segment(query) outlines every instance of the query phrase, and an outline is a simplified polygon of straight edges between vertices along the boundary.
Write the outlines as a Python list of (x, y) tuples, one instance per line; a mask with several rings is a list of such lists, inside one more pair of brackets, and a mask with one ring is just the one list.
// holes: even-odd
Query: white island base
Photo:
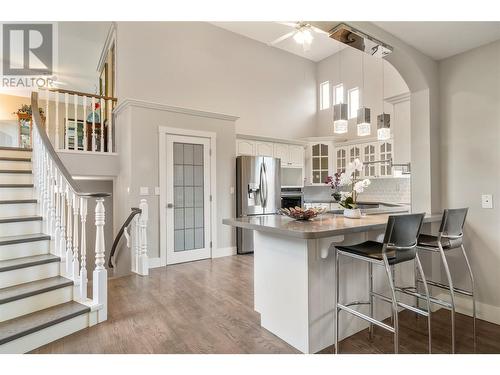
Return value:
[[(333, 344), (334, 300), (335, 286), (334, 271), (335, 253), (328, 250), (332, 242), (348, 244), (358, 243), (370, 239), (377, 239), (383, 232), (375, 231), (358, 233), (315, 239), (304, 239), (261, 231), (254, 231), (254, 298), (255, 310), (260, 313), (262, 326), (303, 353), (315, 353)], [(368, 267), (366, 262), (343, 257), (340, 261), (340, 301), (368, 300)], [(356, 317), (341, 312), (339, 328), (340, 340), (368, 327), (368, 323)], [(374, 265), (374, 287), (377, 292), (387, 293), (387, 278), (383, 269)], [(400, 279), (399, 275), (406, 274), (405, 281), (409, 286), (413, 279), (413, 262), (397, 266), (396, 280)], [(375, 318), (382, 319), (389, 317), (391, 313), (390, 305), (383, 302), (375, 302)], [(368, 312), (368, 305), (355, 308)]]

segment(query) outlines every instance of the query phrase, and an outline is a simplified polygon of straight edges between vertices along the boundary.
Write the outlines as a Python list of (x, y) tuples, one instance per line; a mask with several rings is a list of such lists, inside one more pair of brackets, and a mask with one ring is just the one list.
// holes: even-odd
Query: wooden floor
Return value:
[[(109, 306), (108, 321), (79, 332), (38, 349), (33, 353), (298, 353), (295, 349), (261, 327), (259, 316), (253, 309), (253, 256), (241, 255), (170, 266), (166, 269), (154, 269), (149, 277), (129, 276), (109, 281)], [(400, 317), (400, 353), (427, 353), (426, 320), (408, 312), (401, 312)], [(340, 347), (341, 353), (393, 353), (392, 335), (376, 328), (373, 341), (369, 340), (365, 330), (341, 342)], [(449, 311), (441, 310), (433, 314), (433, 353), (450, 353)], [(500, 353), (500, 326), (478, 320), (478, 353)], [(457, 353), (473, 353), (472, 336), (472, 318), (457, 314)], [(332, 352), (332, 347), (322, 353)]]

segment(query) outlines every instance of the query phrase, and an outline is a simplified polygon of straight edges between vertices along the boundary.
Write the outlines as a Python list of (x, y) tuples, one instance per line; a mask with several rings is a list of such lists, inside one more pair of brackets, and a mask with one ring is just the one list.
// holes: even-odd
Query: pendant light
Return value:
[(364, 52), (360, 52), (362, 53), (362, 95), (361, 95), (363, 106), (358, 109), (357, 114), (357, 136), (367, 136), (371, 134), (371, 127), (370, 108), (364, 107), (365, 101), (365, 87), (364, 64)]
[(385, 96), (384, 83), (385, 85), (384, 76), (384, 61), (382, 58), (382, 114), (377, 116), (377, 139), (383, 141), (390, 139), (391, 134), (390, 129), (390, 114), (386, 114), (384, 111)]
[[(333, 108), (334, 126), (334, 134), (344, 134), (348, 132), (348, 107), (346, 103), (344, 103), (344, 93), (342, 88), (342, 99), (341, 103), (334, 104)], [(341, 68), (342, 58), (342, 50), (339, 46), (339, 79), (342, 84), (342, 72)], [(334, 100), (337, 100), (336, 96)]]

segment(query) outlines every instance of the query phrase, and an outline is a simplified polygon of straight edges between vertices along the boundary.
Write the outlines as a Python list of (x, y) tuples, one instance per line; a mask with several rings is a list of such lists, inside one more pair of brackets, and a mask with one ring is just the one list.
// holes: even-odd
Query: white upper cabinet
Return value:
[(323, 184), (330, 173), (330, 144), (326, 143), (316, 143), (311, 145), (311, 162), (312, 166), (311, 171), (311, 180), (312, 184)]
[(304, 147), (300, 145), (289, 145), (289, 153), (288, 160), (289, 166), (296, 167), (303, 167), (304, 165)]
[(236, 142), (236, 154), (239, 155), (249, 155), (253, 156), (256, 155), (256, 142), (251, 140), (241, 139), (237, 139)]
[(289, 144), (275, 143), (274, 146), (274, 157), (277, 158), (281, 159), (281, 166), (287, 166), (289, 162)]
[(255, 141), (255, 155), (258, 156), (274, 157), (274, 143), (270, 142)]
[[(381, 142), (379, 145), (379, 159), (382, 160), (389, 160), (393, 158), (392, 142), (388, 141), (386, 142)], [(392, 169), (389, 162), (385, 163), (381, 163), (380, 166), (380, 176), (382, 177), (393, 176)]]
[[(353, 162), (356, 159), (360, 159), (358, 160), (363, 161), (362, 156), (362, 147), (359, 145), (352, 145), (348, 147), (348, 152), (349, 162)], [(355, 178), (359, 178), (360, 176), (360, 172), (356, 170), (355, 174)]]
[(335, 164), (336, 166), (335, 171), (338, 173), (342, 173), (345, 169), (347, 165), (347, 148), (345, 147), (337, 147), (335, 151)]
[[(376, 144), (370, 143), (368, 144), (363, 145), (363, 156), (364, 154), (363, 161), (366, 162), (371, 162), (376, 161), (376, 154), (377, 149)], [(366, 164), (364, 167), (364, 177), (377, 177), (377, 164)]]

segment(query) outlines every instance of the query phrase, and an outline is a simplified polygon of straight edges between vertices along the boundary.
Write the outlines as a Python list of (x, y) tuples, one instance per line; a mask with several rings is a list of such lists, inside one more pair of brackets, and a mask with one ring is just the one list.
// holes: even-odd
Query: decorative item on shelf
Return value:
[(340, 178), (341, 174), (340, 172), (336, 172), (333, 176), (328, 176), (325, 182), (325, 184), (331, 185), (330, 186), (333, 191), (332, 196), (335, 199), (336, 203), (340, 201), (342, 197), (340, 191), (339, 192), (340, 184)]
[[(19, 147), (24, 148), (28, 148), (32, 146), (31, 140), (32, 136), (32, 110), (31, 105), (24, 104), (16, 112), (12, 113), (17, 116), (18, 120), (19, 129), (18, 134), (18, 143)], [(42, 119), (43, 124), (45, 124), (45, 118), (43, 109), (39, 107), (39, 111)]]
[(95, 122), (96, 123), (100, 123), (100, 105), (99, 103), (95, 103), (93, 111), (91, 107), (91, 112), (88, 114), (87, 119), (87, 123), (91, 123)]
[(283, 208), (278, 210), (279, 214), (287, 216), (293, 219), (303, 221), (307, 221), (312, 219), (326, 212), (326, 208), (318, 208), (314, 207), (306, 209), (299, 207), (291, 208)]
[(364, 62), (364, 53), (361, 53), (362, 57), (361, 59), (362, 67), (362, 90), (361, 94), (362, 106), (358, 109), (357, 114), (357, 136), (367, 136), (371, 134), (371, 123), (370, 108), (365, 106), (365, 85)]
[(389, 140), (391, 135), (390, 130), (390, 114), (386, 114), (384, 110), (385, 87), (384, 74), (384, 61), (382, 58), (382, 114), (377, 116), (377, 140)]
[(344, 209), (344, 216), (348, 218), (361, 218), (361, 212), (357, 205), (358, 194), (362, 193), (366, 187), (370, 185), (371, 181), (369, 179), (359, 180), (355, 179), (356, 172), (361, 172), (363, 168), (363, 163), (358, 159), (355, 160), (347, 165), (345, 172), (340, 175), (340, 181), (339, 186), (349, 186), (351, 191), (345, 192), (341, 192), (341, 199), (339, 203)]

